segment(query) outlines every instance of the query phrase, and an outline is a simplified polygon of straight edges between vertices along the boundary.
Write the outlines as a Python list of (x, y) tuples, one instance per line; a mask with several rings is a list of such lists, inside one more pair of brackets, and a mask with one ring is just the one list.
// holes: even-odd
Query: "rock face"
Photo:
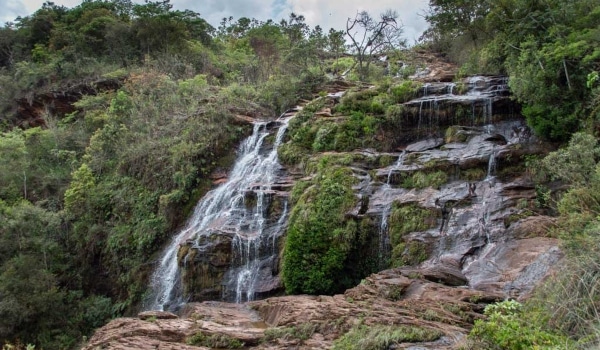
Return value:
[[(380, 221), (386, 220), (392, 206), (401, 208), (409, 205), (426, 211), (430, 226), (421, 232), (409, 232), (400, 238), (390, 237), (392, 248), (403, 247), (402, 255), (413, 254), (411, 244), (425, 244), (419, 272), (431, 280), (441, 280), (450, 285), (463, 285), (475, 289), (498, 293), (517, 298), (527, 295), (535, 285), (561, 256), (555, 239), (545, 238), (546, 228), (551, 227), (553, 221), (535, 209), (535, 185), (523, 175), (523, 158), (529, 154), (544, 154), (548, 147), (524, 131), (519, 135), (518, 130), (526, 130), (520, 120), (497, 123), (493, 126), (458, 128), (455, 134), (461, 137), (449, 136), (445, 143), (437, 138), (406, 146), (406, 151), (397, 156), (401, 160), (392, 166), (375, 171), (375, 180), (360, 191), (370, 196), (369, 206), (364, 215)], [(418, 185), (417, 180), (441, 172), (447, 175), (447, 180), (442, 183)], [(386, 228), (386, 236), (394, 233), (394, 222), (389, 222)], [(535, 264), (540, 273), (529, 272), (531, 264)], [(531, 283), (520, 283), (524, 279)]]
[(373, 327), (382, 326), (410, 327), (432, 335), (433, 340), (398, 344), (398, 348), (451, 349), (458, 345), (470, 328), (474, 320), (482, 317), (481, 313), (486, 303), (500, 300), (504, 297), (499, 294), (452, 287), (418, 277), (412, 272), (398, 269), (384, 271), (366, 278), (361, 284), (342, 295), (328, 296), (296, 296), (276, 297), (244, 304), (232, 304), (217, 302), (190, 303), (182, 310), (181, 318), (174, 319), (169, 315), (140, 314), (138, 318), (116, 319), (97, 331), (87, 344), (84, 350), (107, 349), (179, 349), (234, 348), (233, 344), (249, 349), (326, 349), (331, 347), (336, 339), (365, 325)]
[[(287, 296), (250, 301), (283, 292), (279, 274), (281, 245), (288, 214), (288, 198), (296, 180), (313, 176), (297, 169), (285, 169), (268, 159), (282, 139), (281, 132), (274, 142), (256, 143), (255, 153), (247, 153), (270, 167), (269, 175), (222, 193), (217, 188), (211, 196), (228, 199), (219, 202), (228, 214), (211, 213), (215, 219), (203, 224), (208, 209), (196, 211), (195, 219), (201, 235), (182, 232), (172, 249), (181, 285), (174, 287), (187, 300), (205, 302), (184, 305), (177, 320), (170, 313), (143, 313), (136, 319), (119, 319), (100, 329), (85, 349), (160, 348), (224, 348), (241, 346), (259, 349), (329, 349), (337, 339), (364, 328), (411, 327), (426, 335), (419, 342), (394, 344), (395, 349), (456, 349), (488, 303), (508, 298), (525, 299), (562, 257), (557, 240), (547, 236), (555, 221), (536, 205), (536, 188), (525, 172), (526, 156), (546, 154), (552, 148), (533, 136), (518, 113), (518, 107), (509, 99), (505, 80), (500, 77), (472, 77), (460, 83), (440, 83), (428, 78), (415, 99), (404, 104), (403, 125), (397, 130), (384, 130), (380, 139), (391, 144), (393, 152), (378, 152), (370, 148), (342, 153), (316, 153), (301, 166), (308, 168), (326, 155), (330, 161), (338, 157), (358, 180), (352, 188), (356, 196), (356, 206), (346, 214), (368, 237), (369, 248), (356, 253), (352, 261), (358, 263), (377, 259), (380, 272), (365, 278), (361, 284), (336, 296)], [(335, 120), (331, 108), (344, 94), (333, 91), (325, 97), (330, 103), (322, 110), (314, 113), (314, 119)], [(239, 169), (230, 178), (218, 177), (220, 186), (227, 186), (235, 176), (241, 184), (248, 177)], [(253, 236), (272, 237), (252, 245), (248, 243)], [(206, 300), (236, 300), (245, 304), (230, 304)], [(251, 263), (241, 261), (245, 255), (256, 257)], [(225, 195), (235, 190), (236, 196)]]

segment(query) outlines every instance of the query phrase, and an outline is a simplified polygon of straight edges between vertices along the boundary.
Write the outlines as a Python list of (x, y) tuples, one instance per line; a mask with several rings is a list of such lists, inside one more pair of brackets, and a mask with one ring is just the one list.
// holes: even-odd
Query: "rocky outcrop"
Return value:
[(142, 313), (138, 318), (116, 319), (97, 331), (84, 348), (85, 350), (106, 349), (189, 349), (218, 348), (217, 344), (244, 344), (245, 349), (328, 349), (338, 339), (348, 332), (352, 332), (364, 325), (373, 327), (382, 326), (408, 327), (433, 335), (434, 340), (408, 342), (396, 345), (398, 349), (416, 346), (422, 349), (449, 349), (454, 347), (464, 338), (474, 321), (480, 318), (485, 304), (502, 299), (502, 295), (463, 288), (455, 288), (423, 278), (411, 271), (392, 269), (367, 277), (360, 285), (347, 291), (343, 294), (332, 296), (292, 296), (278, 297), (242, 304), (233, 304), (217, 302), (192, 303), (185, 306), (180, 318), (174, 319), (172, 315)]
[[(363, 259), (380, 259), (379, 267), (406, 266), (426, 279), (454, 286), (465, 286), (518, 298), (526, 296), (560, 256), (556, 240), (544, 238), (545, 231), (525, 222), (546, 222), (543, 211), (535, 209), (536, 192), (533, 183), (523, 175), (525, 156), (546, 154), (552, 148), (534, 137), (520, 117), (508, 118), (489, 108), (488, 120), (467, 118), (468, 126), (451, 125), (447, 127), (439, 120), (435, 121), (433, 137), (419, 137), (419, 132), (409, 127), (406, 132), (419, 140), (401, 145), (401, 152), (380, 153), (372, 149), (341, 153), (332, 152), (318, 153), (308, 160), (309, 168), (323, 157), (339, 158), (351, 169), (358, 181), (353, 188), (357, 197), (356, 207), (347, 214), (366, 229), (373, 249), (363, 252)], [(210, 234), (179, 248), (179, 265), (182, 271), (184, 294), (191, 300), (233, 300), (233, 294), (222, 293), (224, 286), (240, 274), (233, 262), (235, 258), (234, 230), (217, 223)], [(474, 77), (464, 81), (468, 88), (460, 96), (455, 83), (428, 83), (421, 88), (420, 97), (404, 105), (420, 105), (424, 100), (446, 99), (449, 105), (456, 104), (508, 100), (504, 78)], [(283, 291), (278, 273), (280, 256), (266, 255), (255, 270), (261, 275), (253, 289), (257, 297), (266, 297)], [(266, 193), (269, 217), (280, 217), (294, 182), (303, 174), (280, 171), (270, 191)], [(426, 224), (419, 229), (401, 233), (399, 215), (417, 215)], [(243, 197), (250, 209), (256, 201), (256, 193), (250, 188)], [(331, 120), (329, 104), (325, 103), (324, 113), (315, 112), (315, 118)], [(540, 273), (526, 272), (527, 266), (536, 263)], [(334, 101), (344, 94), (333, 91), (326, 98)], [(267, 220), (266, 225), (278, 226), (274, 220)], [(279, 246), (282, 242), (276, 241), (269, 246)], [(539, 260), (546, 253), (548, 258)]]
[(86, 95), (95, 95), (101, 92), (108, 91), (114, 91), (120, 88), (124, 81), (117, 79), (103, 79), (92, 82), (87, 82), (68, 87), (61, 90), (50, 91), (20, 98), (16, 100), (16, 109), (13, 116), (7, 122), (14, 126), (26, 129), (32, 127), (45, 127), (47, 123), (45, 119), (47, 115), (65, 116), (78, 110), (73, 104)]

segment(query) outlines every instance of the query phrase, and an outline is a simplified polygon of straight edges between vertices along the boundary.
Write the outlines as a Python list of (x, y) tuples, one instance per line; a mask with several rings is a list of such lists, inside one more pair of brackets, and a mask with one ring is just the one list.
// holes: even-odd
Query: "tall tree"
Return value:
[(396, 11), (388, 10), (380, 15), (380, 20), (378, 21), (365, 11), (360, 12), (353, 18), (348, 18), (346, 26), (346, 33), (351, 40), (351, 44), (358, 67), (359, 77), (361, 81), (367, 79), (370, 63), (374, 57), (388, 50), (405, 46), (406, 42), (402, 37), (403, 26), (397, 22), (398, 16)]

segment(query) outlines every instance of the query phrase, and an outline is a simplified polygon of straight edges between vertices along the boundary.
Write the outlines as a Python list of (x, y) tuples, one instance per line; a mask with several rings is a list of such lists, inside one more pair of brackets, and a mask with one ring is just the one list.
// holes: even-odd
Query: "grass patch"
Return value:
[(267, 342), (272, 341), (278, 339), (296, 339), (302, 341), (308, 340), (318, 329), (318, 325), (314, 323), (303, 323), (296, 326), (288, 327), (284, 327), (270, 328), (265, 331), (263, 338), (263, 342)]
[(418, 241), (407, 241), (405, 236), (412, 232), (421, 232), (436, 226), (438, 213), (434, 210), (422, 208), (413, 203), (413, 204), (398, 205), (394, 204), (389, 221), (389, 229), (392, 248), (392, 255), (391, 262), (394, 267), (410, 265), (416, 265), (428, 258), (428, 248), (426, 243)]
[(335, 341), (332, 350), (351, 350), (355, 349), (366, 350), (382, 350), (389, 349), (392, 345), (407, 342), (425, 342), (434, 341), (438, 339), (444, 334), (437, 330), (411, 326), (386, 326), (380, 325), (368, 326), (362, 325), (352, 329), (347, 333)]
[(212, 348), (229, 349), (238, 349), (244, 347), (245, 344), (238, 339), (222, 334), (207, 335), (201, 332), (199, 332), (186, 339), (186, 344), (196, 346), (200, 346)]
[(426, 172), (418, 171), (408, 176), (402, 183), (402, 187), (409, 189), (415, 188), (416, 189), (421, 189), (429, 187), (438, 188), (444, 184), (448, 181), (448, 175), (443, 170), (439, 170), (434, 172)]

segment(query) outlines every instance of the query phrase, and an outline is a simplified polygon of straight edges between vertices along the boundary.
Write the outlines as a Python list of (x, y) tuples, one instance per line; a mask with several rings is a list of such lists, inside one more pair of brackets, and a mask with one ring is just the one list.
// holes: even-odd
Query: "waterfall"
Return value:
[(391, 167), (388, 173), (386, 184), (387, 185), (389, 186), (390, 184), (392, 174), (394, 170), (399, 170), (402, 165), (403, 165), (406, 154), (406, 150), (403, 150), (401, 154), (399, 155), (398, 159), (395, 164), (395, 165)]
[[(284, 226), (283, 220), (287, 214), (287, 203), (275, 229), (267, 229), (267, 209), (274, 193), (272, 187), (276, 179), (276, 174), (280, 167), (277, 156), (277, 147), (281, 144), (289, 119), (279, 119), (280, 126), (272, 148), (268, 153), (260, 150), (264, 147), (264, 140), (269, 134), (266, 122), (255, 122), (252, 135), (240, 145), (236, 162), (227, 181), (211, 191), (200, 200), (186, 226), (173, 239), (165, 251), (151, 279), (151, 288), (153, 292), (153, 298), (150, 309), (161, 310), (175, 306), (185, 301), (182, 291), (180, 272), (178, 266), (178, 253), (180, 245), (189, 244), (191, 249), (199, 248), (198, 241), (200, 237), (206, 237), (218, 230), (232, 236), (233, 260), (225, 284), (226, 288), (234, 288), (236, 301), (249, 300), (253, 299), (258, 261), (268, 245), (267, 254), (273, 254), (275, 247), (274, 241)], [(252, 205), (245, 204), (248, 193), (256, 195), (256, 203)]]
[(496, 172), (496, 168), (497, 166), (495, 150), (492, 150), (492, 152), (488, 161), (488, 166), (486, 179), (490, 179), (494, 177)]
[[(382, 268), (386, 268), (386, 263), (389, 258), (389, 254), (391, 249), (391, 245), (388, 227), (388, 221), (391, 211), (393, 201), (384, 194), (388, 202), (382, 210), (382, 216), (379, 229), (379, 263)], [(382, 189), (386, 194), (391, 188), (390, 182), (392, 174), (394, 170), (399, 170), (403, 165), (406, 155), (406, 149), (399, 156), (397, 161), (389, 170), (386, 184), (383, 185)]]
[(454, 92), (453, 91), (456, 86), (456, 84), (455, 83), (450, 83), (447, 87), (449, 96), (450, 95), (454, 95)]

